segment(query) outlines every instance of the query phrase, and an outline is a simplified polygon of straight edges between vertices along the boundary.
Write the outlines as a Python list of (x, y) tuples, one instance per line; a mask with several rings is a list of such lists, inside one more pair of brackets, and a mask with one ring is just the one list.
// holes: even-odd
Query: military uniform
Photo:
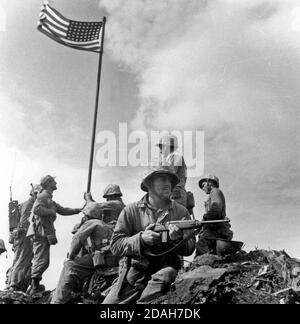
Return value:
[(30, 223), (29, 220), (31, 212), (34, 202), (34, 198), (30, 196), (30, 198), (19, 206), (20, 212), (20, 220), (18, 226), (14, 231), (14, 240), (13, 244), (14, 250), (14, 257), (12, 269), (10, 270), (10, 274), (9, 285), (12, 289), (26, 291), (27, 288), (30, 282), (30, 269), (33, 255), (33, 251), (32, 244), (30, 237), (27, 237), (26, 234)]
[[(178, 141), (177, 137), (169, 134), (166, 134), (161, 137), (159, 143), (156, 145), (162, 150), (160, 156), (160, 165), (168, 165), (172, 168), (174, 173), (176, 174), (179, 179), (179, 182), (173, 189), (171, 198), (187, 208), (190, 208), (187, 205), (187, 193), (185, 189), (186, 182), (187, 178), (187, 168), (183, 156), (176, 151), (178, 145)], [(166, 151), (162, 148), (167, 148), (167, 151)]]
[(31, 278), (41, 279), (43, 274), (49, 266), (49, 259), (50, 245), (54, 245), (58, 242), (56, 237), (54, 223), (56, 219), (56, 213), (63, 215), (69, 215), (78, 214), (82, 209), (64, 208), (52, 200), (52, 194), (44, 189), (38, 196), (33, 206), (30, 225), (27, 234), (28, 237), (33, 237), (33, 258), (32, 263)]
[[(111, 257), (112, 255), (109, 249), (109, 243), (113, 230), (114, 225), (121, 211), (125, 206), (121, 200), (112, 200), (104, 203), (89, 202), (82, 212), (85, 216), (82, 224), (73, 237), (69, 254), (69, 260), (65, 261), (57, 286), (51, 301), (52, 304), (63, 304), (68, 302), (72, 297), (72, 292), (80, 291), (83, 284), (86, 281), (94, 274), (96, 268), (92, 258), (95, 257), (95, 251), (103, 251), (103, 263), (107, 263), (108, 257)], [(104, 274), (111, 267), (102, 265), (101, 270)], [(96, 218), (105, 218), (105, 222)], [(113, 266), (118, 266), (117, 260)]]
[[(125, 207), (121, 213), (117, 222), (111, 241), (111, 249), (114, 254), (122, 257), (120, 264), (120, 276), (105, 299), (103, 303), (109, 304), (122, 303), (133, 303), (139, 300), (147, 299), (155, 294), (160, 293), (168, 289), (171, 283), (175, 278), (181, 266), (179, 255), (186, 256), (193, 253), (195, 246), (195, 239), (192, 238), (174, 252), (169, 253), (162, 257), (150, 257), (143, 254), (148, 248), (143, 241), (141, 237), (142, 233), (149, 224), (158, 223), (162, 224), (168, 221), (175, 220), (190, 219), (190, 216), (186, 208), (174, 201), (170, 201), (169, 208), (162, 210), (156, 210), (148, 203), (148, 193), (139, 202), (133, 203)], [(171, 243), (162, 243), (151, 247), (152, 253), (160, 253), (170, 249)]]
[(177, 175), (180, 181), (179, 182), (175, 187), (172, 192), (172, 194), (171, 198), (175, 200), (182, 205), (186, 207), (187, 207), (187, 193), (185, 189), (186, 182), (187, 178), (187, 169), (183, 156), (178, 153), (179, 152), (172, 152), (167, 156), (166, 161), (173, 169), (175, 174)]
[[(200, 255), (209, 252), (214, 249), (215, 241), (217, 238), (231, 240), (233, 236), (233, 233), (230, 229), (230, 223), (224, 223), (222, 224), (204, 224), (199, 235), (199, 239), (197, 243), (196, 255)], [(219, 188), (213, 187), (209, 195), (208, 199), (205, 203), (205, 208), (206, 212), (203, 216), (203, 220), (207, 221), (210, 220), (221, 220), (225, 219), (226, 215), (226, 206), (224, 194), (222, 192)]]

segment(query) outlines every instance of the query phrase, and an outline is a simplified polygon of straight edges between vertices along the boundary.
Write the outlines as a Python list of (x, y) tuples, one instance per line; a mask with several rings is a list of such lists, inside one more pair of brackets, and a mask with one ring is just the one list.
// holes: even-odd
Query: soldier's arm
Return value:
[(221, 196), (221, 194), (217, 191), (210, 193), (211, 205), (208, 211), (203, 215), (204, 220), (208, 220), (221, 219), (222, 217), (222, 210), (223, 202)]
[(57, 203), (55, 202), (52, 203), (55, 205), (56, 211), (58, 214), (65, 216), (77, 214), (81, 212), (81, 209), (79, 208), (71, 208), (63, 207)]
[(140, 235), (141, 237), (142, 232), (132, 235), (134, 227), (133, 221), (135, 221), (131, 215), (126, 207), (121, 211), (121, 212), (111, 239), (111, 250), (113, 254), (121, 256), (141, 256), (141, 240)]

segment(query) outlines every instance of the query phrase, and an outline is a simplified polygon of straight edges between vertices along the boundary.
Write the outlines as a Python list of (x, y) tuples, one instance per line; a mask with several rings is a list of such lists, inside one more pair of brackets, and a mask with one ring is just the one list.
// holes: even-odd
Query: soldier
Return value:
[[(220, 220), (225, 219), (226, 215), (226, 206), (224, 194), (222, 192), (219, 188), (219, 179), (214, 175), (209, 174), (200, 179), (199, 183), (199, 187), (208, 195), (209, 195), (208, 199), (205, 203), (205, 208), (206, 212), (203, 216), (203, 220)], [(233, 233), (230, 229), (230, 223), (224, 223), (222, 224), (206, 224), (202, 227), (196, 247), (196, 256), (201, 255), (207, 253), (216, 253), (215, 248), (216, 240), (217, 238), (231, 240), (233, 236)]]
[(161, 294), (168, 290), (171, 284), (175, 279), (177, 273), (181, 266), (179, 255), (187, 256), (193, 253), (195, 246), (195, 239), (191, 238), (187, 241), (174, 252), (169, 252), (163, 257), (152, 257), (145, 254), (149, 250), (153, 253), (160, 253), (168, 252), (173, 242), (181, 241), (183, 233), (176, 225), (169, 225), (169, 235), (170, 241), (166, 243), (161, 243), (161, 235), (151, 230), (156, 223), (164, 224), (168, 221), (175, 220), (190, 219), (190, 215), (185, 207), (170, 199), (172, 190), (180, 181), (175, 173), (171, 171), (170, 166), (162, 166), (156, 167), (150, 167), (143, 177), (141, 184), (141, 189), (147, 193), (140, 201), (127, 205), (122, 211), (117, 222), (111, 241), (111, 249), (114, 254), (123, 257), (120, 261), (120, 274), (118, 279), (103, 302), (105, 304), (128, 303), (133, 303), (151, 298), (155, 295)]
[(108, 201), (101, 203), (96, 203), (92, 198), (90, 193), (85, 195), (87, 203), (82, 212), (84, 216), (80, 225), (77, 224), (73, 231), (75, 232), (72, 241), (69, 254), (69, 258), (65, 261), (57, 286), (51, 301), (52, 304), (64, 304), (70, 301), (72, 297), (72, 292), (79, 292), (85, 282), (91, 278), (96, 269), (100, 270), (101, 274), (111, 278), (112, 268), (118, 266), (118, 262), (119, 258), (113, 256), (110, 251), (109, 246), (109, 241), (113, 232), (113, 228), (118, 218), (121, 211), (125, 206), (121, 198), (122, 194), (119, 186), (114, 184), (110, 184), (105, 188), (103, 196)]
[(57, 183), (54, 177), (47, 175), (41, 179), (40, 184), (42, 189), (35, 202), (32, 211), (31, 222), (27, 234), (28, 237), (33, 237), (33, 255), (31, 275), (31, 286), (29, 291), (30, 295), (41, 291), (40, 282), (43, 274), (49, 266), (49, 259), (50, 245), (56, 244), (57, 240), (55, 232), (54, 223), (56, 219), (56, 213), (63, 215), (72, 215), (77, 214), (82, 210), (80, 209), (64, 208), (51, 199), (54, 191), (57, 190)]
[(96, 218), (100, 216), (104, 222), (109, 223), (112, 225), (115, 225), (121, 211), (125, 206), (122, 200), (122, 193), (119, 186), (115, 184), (109, 184), (104, 190), (103, 196), (106, 200), (106, 202), (97, 203), (93, 199), (90, 193), (85, 194), (85, 199), (87, 204), (83, 211), (84, 214), (90, 217), (94, 215)]
[(0, 255), (3, 253), (7, 251), (5, 245), (4, 241), (1, 239), (0, 240)]
[(186, 207), (187, 207), (187, 193), (185, 189), (186, 182), (187, 178), (187, 168), (183, 156), (175, 150), (178, 148), (178, 144), (177, 137), (172, 135), (166, 135), (162, 136), (159, 142), (158, 146), (160, 150), (160, 163), (162, 164), (166, 163), (166, 165), (170, 165), (173, 169), (179, 179), (179, 182), (173, 189), (171, 198), (175, 200), (179, 203)]
[(26, 201), (20, 204), (19, 208), (20, 214), (20, 218), (19, 222), (17, 226), (13, 231), (13, 249), (15, 254), (14, 257), (12, 269), (10, 270), (9, 289), (12, 291), (18, 291), (18, 290), (26, 292), (30, 282), (30, 269), (33, 255), (32, 244), (31, 238), (26, 236), (27, 231), (30, 223), (29, 219), (34, 202), (38, 194), (42, 188), (39, 184), (36, 184), (30, 192), (30, 198)]

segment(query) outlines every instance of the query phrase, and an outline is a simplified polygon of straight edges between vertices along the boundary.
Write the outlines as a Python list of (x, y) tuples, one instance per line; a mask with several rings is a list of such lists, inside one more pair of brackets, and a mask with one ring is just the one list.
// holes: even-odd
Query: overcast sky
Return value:
[[(246, 251), (256, 248), (285, 249), (291, 256), (300, 258), (299, 175), (299, 137), (300, 67), (300, 1), (227, 0), (91, 0), (54, 0), (50, 3), (67, 18), (84, 21), (102, 20), (104, 14), (107, 18), (98, 124), (98, 130), (110, 130), (117, 134), (120, 121), (128, 123), (128, 129), (205, 131), (205, 172), (218, 174), (227, 202), (227, 213), (231, 221), (235, 240), (244, 241)], [(81, 208), (86, 187), (98, 60), (97, 54), (72, 49), (56, 43), (37, 31), (36, 27), (42, 0), (0, 0), (0, 147), (1, 151), (0, 186), (0, 237), (5, 239), (8, 249), (8, 259), (0, 255), (0, 288), (4, 287), (5, 271), (11, 263), (13, 255), (7, 242), (8, 232), (7, 205), (9, 201), (9, 187), (12, 183), (14, 198), (21, 202), (27, 199), (31, 182), (36, 183), (45, 174), (57, 175), (58, 189), (54, 195), (55, 200), (65, 206)], [(124, 193), (125, 204), (138, 199), (143, 195), (139, 188), (142, 168), (100, 167), (95, 162), (92, 187), (93, 196), (100, 201), (103, 189), (108, 182), (119, 183)], [(50, 290), (54, 288), (70, 243), (72, 226), (80, 220), (79, 216), (59, 217), (55, 223), (59, 243), (51, 249), (51, 263), (42, 280)], [(205, 196), (197, 186), (198, 178), (188, 178), (187, 189), (193, 191), (196, 199), (195, 215), (201, 218)]]

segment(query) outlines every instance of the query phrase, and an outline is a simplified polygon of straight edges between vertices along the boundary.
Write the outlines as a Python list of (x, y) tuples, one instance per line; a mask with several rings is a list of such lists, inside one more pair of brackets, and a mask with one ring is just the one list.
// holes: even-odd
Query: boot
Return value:
[(32, 295), (43, 292), (45, 290), (44, 286), (39, 284), (41, 279), (39, 278), (32, 278), (31, 285), (29, 289), (29, 290), (28, 294)]

